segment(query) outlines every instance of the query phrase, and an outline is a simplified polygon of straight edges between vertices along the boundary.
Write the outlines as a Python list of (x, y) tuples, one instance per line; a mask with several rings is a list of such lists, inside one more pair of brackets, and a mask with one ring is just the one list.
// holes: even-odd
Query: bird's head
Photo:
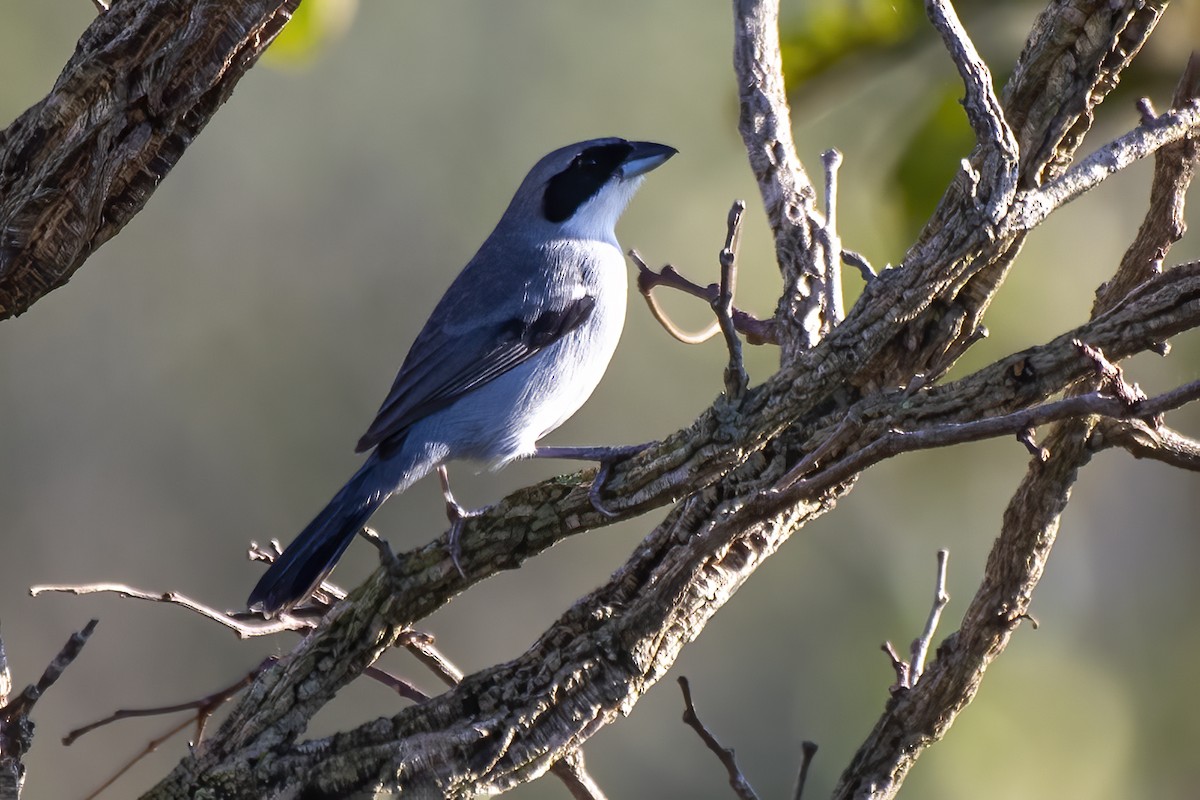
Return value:
[(530, 223), (545, 232), (548, 226), (562, 236), (615, 242), (615, 224), (642, 181), (644, 175), (662, 164), (677, 152), (674, 148), (653, 142), (629, 141), (618, 138), (602, 138), (580, 142), (554, 151), (544, 157), (534, 166), (517, 191), (505, 215), (506, 221)]

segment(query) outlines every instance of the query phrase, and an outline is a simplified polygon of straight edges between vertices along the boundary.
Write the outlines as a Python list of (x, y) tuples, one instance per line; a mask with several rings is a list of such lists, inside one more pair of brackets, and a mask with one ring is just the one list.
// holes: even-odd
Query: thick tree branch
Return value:
[(46, 293), (65, 284), (88, 257), (141, 210), (161, 181), (289, 19), (301, 0), (146, 0), (118, 3), (97, 17), (80, 39), (75, 52), (49, 94), (0, 133), (0, 319), (21, 314)]
[(1171, 466), (1191, 471), (1200, 471), (1200, 441), (1183, 435), (1165, 426), (1154, 427), (1140, 420), (1118, 420), (1106, 419), (1099, 422), (1095, 435), (1094, 446), (1116, 446), (1125, 449), (1135, 457), (1156, 460)]

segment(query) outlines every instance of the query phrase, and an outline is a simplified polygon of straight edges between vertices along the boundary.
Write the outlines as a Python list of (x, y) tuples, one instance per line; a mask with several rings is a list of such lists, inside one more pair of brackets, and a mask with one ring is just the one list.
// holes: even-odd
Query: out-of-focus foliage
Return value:
[(276, 68), (290, 69), (307, 67), (313, 63), (329, 45), (341, 39), (352, 23), (358, 11), (358, 0), (304, 0), (287, 25), (264, 55), (262, 62)]
[[(901, 151), (900, 157), (891, 170), (889, 183), (906, 231), (914, 234), (929, 217), (959, 167), (961, 159), (967, 155), (974, 145), (974, 136), (966, 119), (961, 101), (963, 90), (958, 82), (941, 84), (941, 96), (926, 113), (920, 125), (911, 132)], [(929, 94), (935, 94), (939, 86), (935, 83), (929, 86)]]
[(922, 16), (922, 3), (918, 0), (836, 0), (832, 2), (808, 3), (800, 5), (798, 14), (781, 33), (781, 47), (787, 83), (793, 86), (821, 74), (847, 57), (868, 52), (886, 49), (910, 40), (919, 32), (924, 32), (919, 23)]

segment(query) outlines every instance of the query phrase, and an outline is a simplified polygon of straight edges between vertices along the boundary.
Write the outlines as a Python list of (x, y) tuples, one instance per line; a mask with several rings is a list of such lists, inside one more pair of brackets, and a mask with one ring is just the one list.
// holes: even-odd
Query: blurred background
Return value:
[[(651, 176), (619, 226), (620, 240), (656, 265), (669, 261), (701, 282), (715, 280), (726, 212), (735, 197), (749, 200), (738, 305), (767, 316), (780, 289), (767, 228), (737, 131), (729, 4), (619, 0), (603, 3), (306, 1), (295, 31), (252, 71), (135, 220), (62, 288), (0, 327), (0, 627), (17, 684), (33, 681), (68, 636), (95, 615), (101, 624), (79, 660), (38, 706), (26, 797), (81, 798), (178, 718), (120, 721), (64, 749), (61, 736), (116, 709), (177, 703), (216, 691), (295, 640), (243, 641), (180, 609), (103, 596), (29, 598), (30, 584), (111, 581), (183, 593), (221, 608), (239, 607), (262, 569), (243, 558), (249, 540), (291, 539), (359, 464), (353, 450), (430, 308), (493, 225), (529, 166), (553, 147), (606, 134), (674, 144), (681, 154)], [(804, 738), (820, 744), (807, 796), (825, 796), (883, 707), (894, 675), (878, 645), (889, 638), (902, 650), (922, 626), (931, 601), (936, 549), (950, 548), (948, 634), (971, 597), (1003, 509), (1029, 458), (1020, 444), (1006, 440), (902, 457), (872, 469), (833, 513), (800, 532), (754, 576), (631, 714), (584, 748), (592, 773), (611, 797), (730, 797), (720, 764), (683, 725), (675, 675), (689, 675), (703, 720), (730, 747), (765, 798), (790, 791)], [(1032, 606), (1042, 628), (1022, 627), (948, 737), (919, 760), (903, 796), (926, 798), (1187, 797), (1200, 777), (1194, 674), (1200, 657), (1198, 477), (1109, 451), (1083, 471), (1054, 556)], [(913, 2), (785, 2), (786, 53), (800, 155), (819, 180), (822, 149), (842, 149), (840, 233), (878, 267), (898, 261), (970, 143), (954, 69)], [(1143, 214), (1149, 170), (1142, 164), (1066, 208), (1033, 235), (987, 321), (990, 332), (955, 372), (957, 376), (1085, 321), (1095, 286), (1110, 274)], [(517, 656), (566, 607), (620, 564), (661, 514), (580, 537), (474, 589), (422, 624), (466, 671)], [(725, 353), (718, 342), (690, 349), (669, 339), (633, 297), (622, 347), (595, 397), (549, 444), (619, 444), (661, 438), (689, 422), (719, 394)], [(5, 2), (0, 16), (0, 119), (10, 120), (45, 94), (95, 12), (77, 3)], [(1102, 111), (1084, 151), (1136, 124), (1135, 97), (1146, 94), (1164, 108), (1198, 27), (1196, 6), (1172, 7), (1160, 32)], [(965, 22), (1002, 83), (1040, 4), (962, 3)], [(373, 524), (402, 551), (445, 530), (435, 480), (388, 502)], [(352, 726), (403, 705), (381, 685), (360, 679), (316, 720), (313, 736)], [(454, 469), (461, 500), (479, 506), (564, 467), (545, 461), (474, 476), (469, 466)], [(1169, 357), (1134, 360), (1129, 373), (1150, 393), (1196, 378), (1200, 341), (1180, 336)], [(104, 796), (130, 797), (147, 788), (187, 752), (184, 733), (128, 773)], [(372, 549), (355, 543), (333, 578), (352, 587), (377, 563)], [(515, 798), (565, 798), (566, 791), (552, 778), (513, 791)], [(400, 653), (385, 664), (435, 692), (439, 684)], [(752, 378), (764, 380), (777, 364), (771, 349), (748, 349)], [(708, 320), (707, 308), (679, 299), (670, 308), (695, 326)], [(1183, 431), (1200, 434), (1195, 410), (1170, 418)], [(1198, 257), (1191, 239), (1173, 252), (1172, 262)]]

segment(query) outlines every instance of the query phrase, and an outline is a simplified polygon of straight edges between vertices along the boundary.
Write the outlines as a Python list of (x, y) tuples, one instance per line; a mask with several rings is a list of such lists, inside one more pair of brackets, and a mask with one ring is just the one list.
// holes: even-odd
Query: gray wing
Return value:
[[(357, 453), (402, 437), (413, 423), (454, 403), (457, 399), (523, 363), (584, 323), (592, 313), (596, 301), (589, 294), (570, 299), (564, 285), (552, 285), (543, 309), (535, 306), (514, 310), (513, 316), (492, 313), (492, 306), (513, 296), (502, 292), (507, 287), (495, 286), (491, 297), (477, 285), (455, 292), (460, 283), (471, 278), (465, 270), (435, 309), (424, 329), (418, 335), (374, 421), (358, 442)], [(528, 297), (528, 290), (515, 295)]]

